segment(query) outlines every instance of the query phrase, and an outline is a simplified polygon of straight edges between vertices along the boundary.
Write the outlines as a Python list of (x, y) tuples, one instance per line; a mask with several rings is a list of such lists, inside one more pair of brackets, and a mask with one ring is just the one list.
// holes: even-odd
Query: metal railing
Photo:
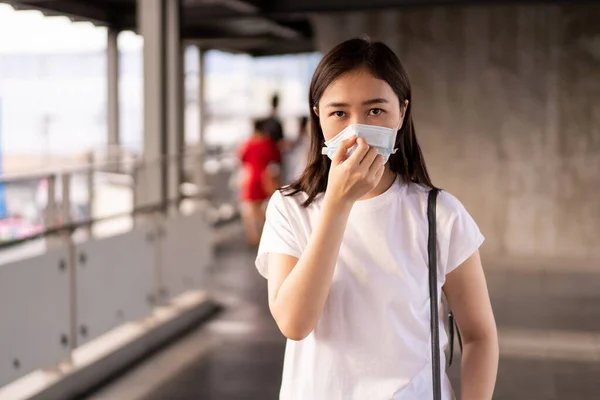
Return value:
[[(14, 239), (0, 242), (0, 250), (18, 246), (24, 243), (39, 239), (71, 234), (79, 229), (84, 228), (91, 234), (90, 228), (95, 224), (125, 217), (135, 218), (140, 215), (159, 212), (164, 213), (170, 208), (176, 209), (183, 200), (200, 200), (209, 201), (217, 195), (209, 186), (211, 177), (215, 178), (212, 183), (219, 186), (234, 173), (235, 164), (225, 162), (226, 177), (218, 178), (210, 168), (206, 171), (205, 162), (219, 163), (219, 159), (227, 159), (222, 155), (212, 155), (212, 159), (206, 160), (206, 155), (195, 152), (187, 152), (182, 154), (164, 156), (150, 160), (130, 156), (130, 161), (125, 163), (120, 160), (95, 163), (94, 158), (90, 155), (85, 165), (74, 166), (52, 171), (41, 171), (0, 176), (0, 184), (8, 185), (29, 182), (46, 182), (45, 194), (46, 202), (43, 212), (43, 229), (35, 233)], [(175, 164), (183, 178), (175, 196), (171, 198), (163, 198), (157, 202), (141, 205), (142, 200), (138, 191), (139, 178), (145, 169), (154, 166), (161, 167), (166, 175)], [(95, 218), (96, 182), (99, 175), (110, 178), (111, 182), (117, 181), (118, 185), (128, 187), (131, 191), (132, 202), (129, 211), (113, 213)], [(77, 175), (84, 175), (87, 195), (86, 207), (87, 217), (74, 221), (72, 217), (72, 208), (71, 199), (73, 178)], [(225, 194), (231, 202), (235, 202), (235, 193)], [(190, 179), (185, 179), (187, 175)]]
[[(7, 262), (0, 266), (0, 320), (11, 321), (0, 337), (0, 387), (40, 368), (54, 368), (62, 363), (77, 365), (74, 355), (86, 344), (123, 324), (152, 318), (157, 310), (182, 294), (207, 289), (209, 268), (212, 258), (212, 222), (207, 219), (206, 208), (219, 206), (219, 194), (206, 187), (225, 183), (236, 164), (223, 155), (221, 176), (215, 168), (204, 171), (205, 154), (189, 153), (167, 156), (152, 160), (137, 159), (117, 174), (110, 163), (93, 163), (63, 169), (0, 177), (0, 183), (11, 184), (45, 181), (46, 200), (43, 209), (43, 229), (31, 235), (0, 243), (0, 251), (44, 238), (46, 247), (42, 254), (30, 254), (28, 247), (24, 258)], [(172, 167), (183, 175), (186, 171), (191, 177), (169, 196), (145, 204), (137, 197), (140, 178), (160, 179), (149, 175), (147, 168), (161, 167), (167, 174)], [(97, 208), (106, 196), (100, 181), (104, 173), (112, 182), (118, 176), (118, 192), (128, 192), (127, 209), (100, 215)], [(87, 187), (87, 215), (82, 218), (72, 219), (71, 195), (74, 188), (74, 178), (79, 175), (85, 179), (78, 184)], [(91, 228), (125, 217), (132, 224), (129, 230), (102, 237), (95, 236)], [(187, 199), (193, 204), (194, 212), (182, 212)], [(81, 230), (89, 235), (83, 241), (74, 234)], [(234, 192), (227, 194), (229, 200), (235, 202)], [(193, 186), (192, 190), (184, 189), (184, 185)], [(201, 202), (208, 207), (196, 207)]]

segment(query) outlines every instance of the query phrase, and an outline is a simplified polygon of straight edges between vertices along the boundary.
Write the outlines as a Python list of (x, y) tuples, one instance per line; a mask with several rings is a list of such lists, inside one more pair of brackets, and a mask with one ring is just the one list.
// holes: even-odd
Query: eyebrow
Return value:
[[(389, 101), (383, 98), (373, 98), (375, 99), (370, 99), (363, 102), (362, 104), (365, 105), (371, 105), (376, 104), (389, 103)], [(332, 103), (329, 103), (324, 107), (329, 108), (349, 107), (349, 103), (330, 102)]]

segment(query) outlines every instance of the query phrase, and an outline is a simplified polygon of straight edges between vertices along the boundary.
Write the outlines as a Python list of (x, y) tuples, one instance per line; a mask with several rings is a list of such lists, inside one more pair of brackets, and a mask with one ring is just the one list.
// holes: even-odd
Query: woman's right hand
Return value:
[[(331, 165), (325, 197), (337, 205), (347, 205), (352, 206), (353, 203), (373, 190), (379, 182), (383, 175), (384, 171), (384, 160), (383, 156), (379, 155), (376, 148), (369, 146), (363, 138), (358, 138), (354, 137), (342, 141), (333, 158)], [(357, 147), (349, 157), (346, 157), (348, 150), (354, 146), (357, 143)]]

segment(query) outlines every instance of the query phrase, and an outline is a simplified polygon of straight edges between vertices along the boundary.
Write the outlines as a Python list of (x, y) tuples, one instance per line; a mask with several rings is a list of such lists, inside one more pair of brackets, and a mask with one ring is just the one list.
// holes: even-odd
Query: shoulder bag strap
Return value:
[(439, 318), (438, 303), (437, 280), (437, 250), (436, 227), (436, 202), (438, 190), (434, 188), (430, 190), (428, 197), (428, 205), (427, 209), (429, 230), (428, 233), (428, 254), (429, 280), (431, 327), (432, 370), (433, 378), (433, 400), (441, 400), (441, 376), (440, 357), (439, 334)]

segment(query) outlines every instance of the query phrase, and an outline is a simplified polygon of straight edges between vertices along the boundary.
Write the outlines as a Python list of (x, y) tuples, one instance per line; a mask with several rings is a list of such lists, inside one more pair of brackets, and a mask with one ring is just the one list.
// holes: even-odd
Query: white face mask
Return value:
[[(375, 147), (380, 155), (384, 156), (384, 163), (387, 163), (389, 157), (397, 151), (394, 147), (398, 129), (389, 128), (371, 125), (353, 124), (348, 126), (330, 140), (325, 142), (326, 147), (322, 147), (322, 154), (328, 156), (332, 161), (334, 155), (342, 141), (352, 137), (363, 138), (369, 146)], [(348, 150), (348, 157), (356, 149), (357, 145)]]

